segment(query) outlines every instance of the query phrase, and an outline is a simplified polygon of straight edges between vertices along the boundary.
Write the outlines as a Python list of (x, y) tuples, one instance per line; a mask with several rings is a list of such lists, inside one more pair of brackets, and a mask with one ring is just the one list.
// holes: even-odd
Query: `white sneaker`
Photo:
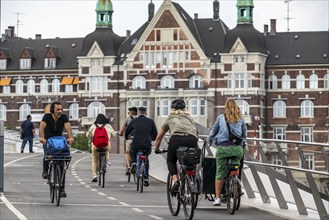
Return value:
[(111, 166), (111, 162), (109, 160), (108, 162), (108, 166), (110, 167)]
[(94, 177), (93, 175), (92, 182), (97, 182), (98, 178), (96, 174)]
[(215, 201), (213, 202), (213, 206), (220, 206), (221, 205), (221, 201), (220, 198), (215, 198)]

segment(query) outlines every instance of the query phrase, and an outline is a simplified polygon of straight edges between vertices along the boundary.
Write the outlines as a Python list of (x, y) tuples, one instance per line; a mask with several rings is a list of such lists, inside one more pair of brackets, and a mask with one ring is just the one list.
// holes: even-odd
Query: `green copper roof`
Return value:
[(111, 0), (98, 0), (96, 7), (96, 27), (99, 28), (107, 28), (112, 27), (112, 18), (113, 8)]
[(253, 4), (253, 0), (237, 0), (237, 20), (238, 24), (245, 23), (253, 23), (253, 9), (254, 5)]

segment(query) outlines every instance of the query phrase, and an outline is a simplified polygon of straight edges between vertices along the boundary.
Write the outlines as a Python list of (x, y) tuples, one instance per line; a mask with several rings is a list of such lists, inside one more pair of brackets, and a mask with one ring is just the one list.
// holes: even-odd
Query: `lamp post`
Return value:
[(215, 105), (215, 118), (217, 115), (217, 81), (218, 75), (217, 64), (219, 60), (219, 56), (217, 52), (216, 51), (213, 55), (213, 60), (215, 64), (215, 103), (214, 101)]

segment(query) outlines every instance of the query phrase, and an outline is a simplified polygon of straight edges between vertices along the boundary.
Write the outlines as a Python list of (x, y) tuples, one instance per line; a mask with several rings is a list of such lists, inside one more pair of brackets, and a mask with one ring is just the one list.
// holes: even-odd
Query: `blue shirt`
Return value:
[(31, 130), (35, 129), (34, 126), (34, 125), (30, 120), (26, 120), (22, 123), (21, 128), (22, 129), (24, 133), (24, 137), (34, 137), (33, 131)]
[[(211, 129), (211, 130), (208, 137), (208, 143), (210, 144), (214, 143), (213, 144), (217, 146), (221, 146), (221, 143), (228, 141), (228, 130), (224, 114), (220, 114), (217, 118), (215, 123)], [(243, 142), (242, 140), (241, 146), (243, 146), (246, 140), (246, 125), (244, 119), (240, 119), (238, 122), (234, 123), (229, 123), (229, 128), (230, 126), (231, 131), (240, 136), (243, 137)]]

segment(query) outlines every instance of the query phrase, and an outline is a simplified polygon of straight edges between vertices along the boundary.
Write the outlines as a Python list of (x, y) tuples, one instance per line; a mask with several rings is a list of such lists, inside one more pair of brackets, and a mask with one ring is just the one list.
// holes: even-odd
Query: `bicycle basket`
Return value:
[(70, 150), (66, 140), (65, 137), (59, 136), (54, 136), (56, 137), (52, 137), (47, 140), (47, 146), (46, 155), (57, 156), (69, 156), (70, 154)]
[(183, 147), (179, 147), (177, 150), (177, 157), (181, 165), (190, 166), (198, 164), (200, 161), (201, 149), (199, 148), (193, 148)]

